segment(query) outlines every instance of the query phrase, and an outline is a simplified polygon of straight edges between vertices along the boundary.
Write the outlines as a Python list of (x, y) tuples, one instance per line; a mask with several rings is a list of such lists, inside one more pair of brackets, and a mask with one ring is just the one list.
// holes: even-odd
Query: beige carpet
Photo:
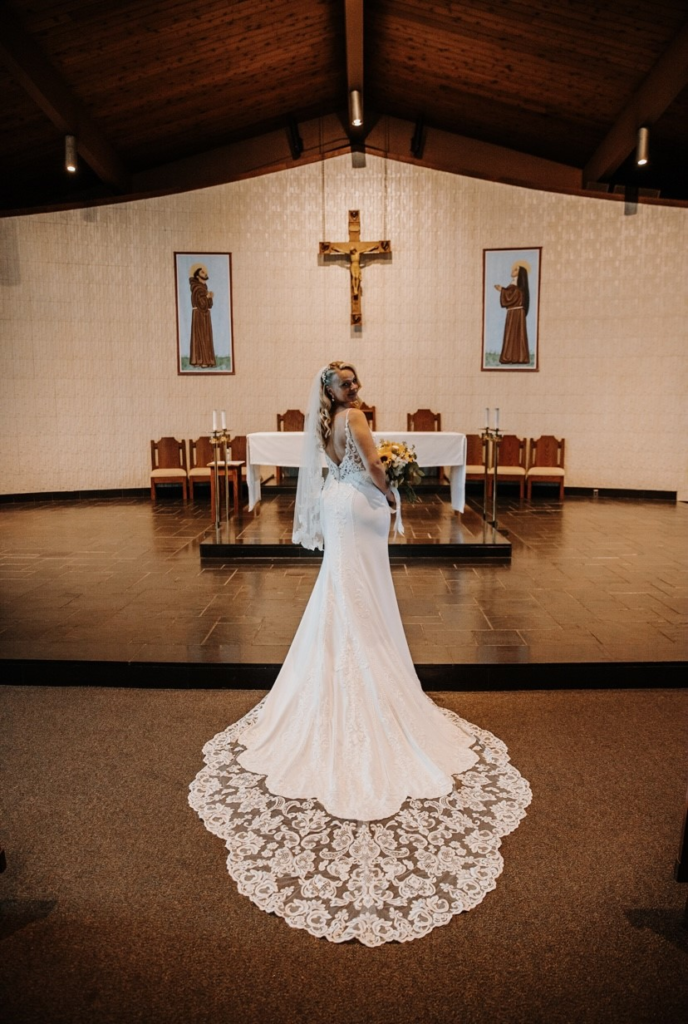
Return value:
[(187, 786), (202, 764), (202, 743), (258, 701), (258, 692), (23, 688), (1, 687), (2, 767), (0, 838), (7, 851), (8, 869), (0, 878), (2, 956), (0, 1002), (8, 1022), (147, 1022), (254, 1022), (530, 1024), (679, 1021), (688, 1002), (688, 931), (681, 925), (688, 889), (672, 881), (686, 789), (685, 694), (677, 690), (500, 692), (434, 695), (442, 703), (503, 738), (535, 794), (526, 820), (502, 845), (506, 866), (498, 885), (479, 907), (419, 941), (369, 950), (357, 944), (333, 945), (292, 929), (239, 896), (225, 869), (222, 843), (206, 831), (187, 804)]

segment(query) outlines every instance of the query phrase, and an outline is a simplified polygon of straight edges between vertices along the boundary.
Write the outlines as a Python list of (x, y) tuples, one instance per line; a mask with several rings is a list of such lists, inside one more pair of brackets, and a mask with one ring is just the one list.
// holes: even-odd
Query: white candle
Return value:
[(212, 422), (213, 424), (212, 428), (214, 433), (217, 429), (217, 411), (213, 410)]
[(489, 431), (490, 411), (490, 410), (487, 406), (485, 409), (485, 429)]
[(225, 412), (223, 409), (221, 412), (221, 427), (224, 431), (226, 428), (226, 417)]
[(500, 409), (497, 407), (495, 410), (495, 429), (499, 429), (500, 417)]

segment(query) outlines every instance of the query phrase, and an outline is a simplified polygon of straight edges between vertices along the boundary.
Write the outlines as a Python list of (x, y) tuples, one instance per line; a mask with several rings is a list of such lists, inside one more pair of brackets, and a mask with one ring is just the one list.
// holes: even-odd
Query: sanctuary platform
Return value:
[[(474, 560), (508, 560), (511, 556), (511, 544), (508, 538), (485, 522), (480, 509), (468, 505), (463, 513), (455, 512), (447, 500), (446, 488), (438, 491), (420, 490), (418, 503), (402, 502), (404, 535), (390, 535), (390, 558), (408, 558)], [(238, 517), (232, 516), (217, 531), (213, 526), (202, 539), (199, 546), (201, 559), (218, 559), (229, 562), (249, 558), (290, 559), (319, 557), (321, 553), (293, 544), (291, 540), (294, 504), (294, 489), (264, 487), (262, 499), (252, 512), (243, 510)]]
[[(272, 684), (286, 655), (320, 568), (315, 558), (199, 559), (210, 516), (208, 494), (186, 503), (173, 491), (153, 504), (145, 494), (0, 502), (0, 657), (4, 683), (71, 686), (267, 688)], [(497, 512), (512, 545), (512, 560), (409, 557), (408, 544), (395, 546), (391, 572), (415, 668), (426, 690), (503, 690), (685, 686), (688, 651), (688, 505), (658, 499), (568, 496), (562, 504), (543, 497), (524, 503), (506, 489)], [(272, 512), (267, 502), (256, 522), (269, 523)]]

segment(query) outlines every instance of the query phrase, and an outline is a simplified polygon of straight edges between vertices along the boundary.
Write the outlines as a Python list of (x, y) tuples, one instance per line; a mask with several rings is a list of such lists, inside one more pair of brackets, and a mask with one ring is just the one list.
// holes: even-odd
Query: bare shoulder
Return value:
[(360, 409), (354, 408), (348, 409), (348, 418), (349, 422), (352, 427), (368, 427), (368, 422), (364, 412)]

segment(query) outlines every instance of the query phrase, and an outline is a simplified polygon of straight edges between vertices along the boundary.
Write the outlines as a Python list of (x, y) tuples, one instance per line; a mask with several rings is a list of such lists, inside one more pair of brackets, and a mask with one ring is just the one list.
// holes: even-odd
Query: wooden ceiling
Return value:
[[(681, 0), (256, 0), (0, 0), (0, 139), (3, 178), (0, 209), (5, 212), (192, 187), (323, 158), (350, 148), (521, 184), (574, 190), (593, 180), (659, 189), (663, 198), (688, 202), (688, 6)], [(361, 86), (366, 110), (363, 130), (348, 127), (348, 89)], [(632, 156), (639, 125), (650, 125), (651, 163), (638, 171)], [(64, 134), (75, 134), (81, 158), (76, 176), (64, 171)]]

